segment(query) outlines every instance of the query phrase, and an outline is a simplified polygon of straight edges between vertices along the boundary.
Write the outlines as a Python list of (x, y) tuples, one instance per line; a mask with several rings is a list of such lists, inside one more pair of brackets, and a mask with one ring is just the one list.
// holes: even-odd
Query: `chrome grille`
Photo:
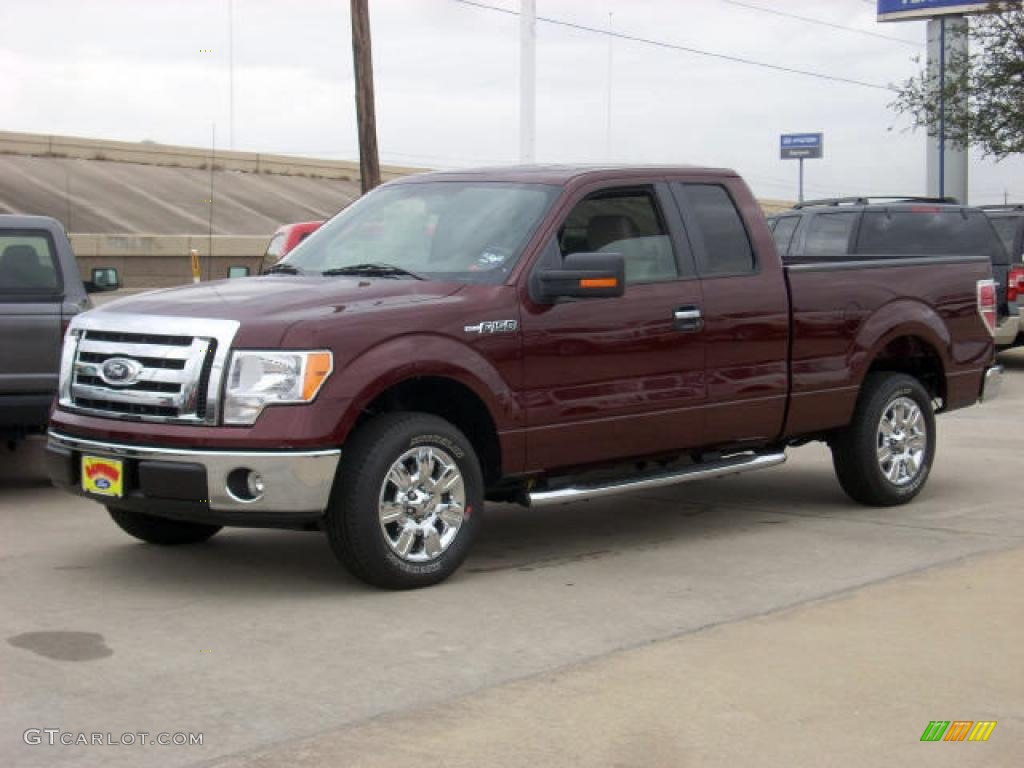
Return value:
[[(131, 315), (97, 310), (78, 316), (70, 328), (62, 363), (60, 402), (61, 408), (114, 418), (212, 424), (217, 422), (220, 385), (228, 350), (238, 326), (235, 321)], [(124, 384), (112, 379), (104, 372), (104, 364), (115, 357), (133, 368), (133, 374)]]

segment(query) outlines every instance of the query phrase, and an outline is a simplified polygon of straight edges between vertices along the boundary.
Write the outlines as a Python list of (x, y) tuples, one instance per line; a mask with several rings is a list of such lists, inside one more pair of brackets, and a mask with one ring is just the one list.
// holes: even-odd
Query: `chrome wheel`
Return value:
[(928, 443), (927, 424), (919, 404), (909, 397), (901, 396), (891, 401), (884, 410), (878, 426), (877, 439), (877, 458), (879, 467), (888, 481), (897, 486), (904, 486), (914, 481), (923, 469)]
[(424, 446), (408, 450), (395, 461), (387, 472), (379, 495), (379, 515), (380, 527), (391, 550), (402, 559), (411, 562), (428, 562), (440, 557), (452, 544), (464, 522), (466, 501), (463, 477), (454, 459), (445, 451), (433, 446)]

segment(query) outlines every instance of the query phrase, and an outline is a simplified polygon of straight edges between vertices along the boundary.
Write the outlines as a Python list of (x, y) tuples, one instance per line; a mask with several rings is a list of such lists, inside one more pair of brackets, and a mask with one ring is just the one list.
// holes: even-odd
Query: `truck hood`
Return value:
[(148, 292), (120, 299), (93, 311), (99, 313), (116, 313), (238, 320), (241, 325), (236, 341), (239, 346), (265, 345), (272, 346), (280, 343), (288, 329), (296, 323), (339, 313), (348, 313), (441, 300), (457, 292), (463, 287), (460, 283), (391, 278), (295, 276), (280, 275), (230, 279)]

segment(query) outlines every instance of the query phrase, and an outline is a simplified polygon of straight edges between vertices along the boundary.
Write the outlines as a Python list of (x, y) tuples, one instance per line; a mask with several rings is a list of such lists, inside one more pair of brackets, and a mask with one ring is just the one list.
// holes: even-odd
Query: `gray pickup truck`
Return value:
[(57, 387), (62, 340), (66, 328), (72, 317), (89, 308), (91, 304), (87, 294), (94, 291), (116, 290), (120, 286), (116, 269), (95, 269), (90, 281), (83, 283), (75, 257), (62, 225), (54, 219), (40, 216), (0, 215), (0, 440), (11, 441), (44, 428)]

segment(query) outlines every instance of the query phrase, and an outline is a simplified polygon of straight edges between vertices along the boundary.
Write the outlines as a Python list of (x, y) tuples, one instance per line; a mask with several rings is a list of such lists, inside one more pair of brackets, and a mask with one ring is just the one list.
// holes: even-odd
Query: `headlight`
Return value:
[(264, 351), (241, 350), (233, 352), (227, 381), (224, 412), (224, 424), (252, 425), (265, 407), (277, 404), (311, 403), (333, 370), (333, 357), (330, 351)]

